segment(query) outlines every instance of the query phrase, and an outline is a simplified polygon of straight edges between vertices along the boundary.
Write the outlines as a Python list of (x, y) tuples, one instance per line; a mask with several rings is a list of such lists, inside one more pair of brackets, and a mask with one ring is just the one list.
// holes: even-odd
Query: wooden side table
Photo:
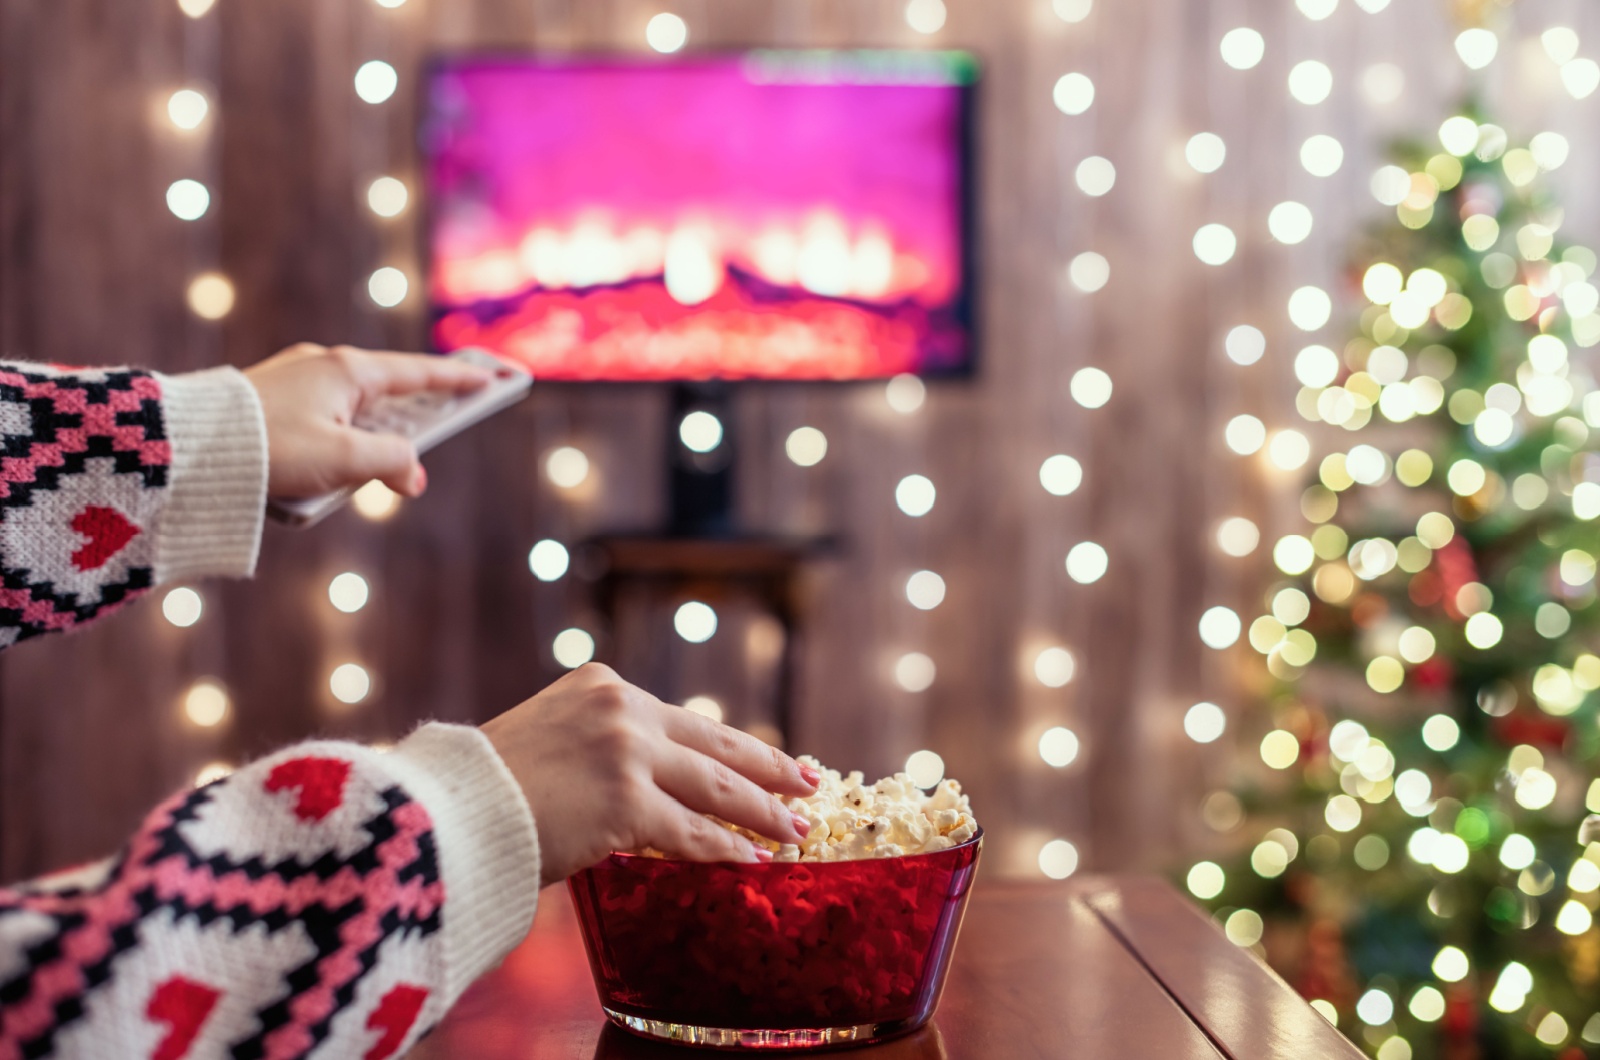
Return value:
[[(875, 1060), (1020, 1060), (1065, 1058), (1145, 1060), (1361, 1060), (1363, 1054), (1251, 954), (1232, 945), (1207, 918), (1164, 881), (1142, 877), (1109, 877), (1058, 884), (978, 881), (973, 891), (939, 1010), (928, 1026), (903, 1039), (833, 1055)], [(607, 1024), (597, 999), (577, 923), (564, 886), (546, 891), (530, 937), (500, 968), (471, 988), (434, 1034), (413, 1050), (409, 1060), (680, 1060), (720, 1054), (638, 1039)]]
[(832, 538), (794, 538), (753, 536), (722, 538), (610, 535), (584, 542), (599, 572), (595, 585), (596, 607), (609, 629), (616, 630), (620, 599), (630, 588), (644, 588), (663, 600), (699, 599), (712, 604), (736, 594), (748, 595), (777, 620), (783, 632), (774, 707), (774, 721), (786, 747), (791, 745), (795, 683), (803, 621), (802, 571), (805, 564), (834, 550)]

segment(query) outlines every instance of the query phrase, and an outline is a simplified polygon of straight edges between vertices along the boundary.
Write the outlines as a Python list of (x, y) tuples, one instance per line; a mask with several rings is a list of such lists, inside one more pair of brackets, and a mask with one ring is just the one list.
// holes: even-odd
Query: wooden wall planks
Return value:
[[(1200, 750), (1181, 735), (1183, 710), (1212, 697), (1236, 716), (1248, 698), (1240, 654), (1208, 652), (1194, 636), (1199, 613), (1216, 602), (1248, 611), (1266, 580), (1262, 561), (1220, 557), (1211, 531), (1229, 513), (1257, 518), (1268, 541), (1295, 526), (1295, 482), (1226, 453), (1219, 425), (1240, 410), (1290, 426), (1294, 337), (1280, 307), (1297, 283), (1338, 284), (1346, 235), (1376, 211), (1364, 186), (1388, 135), (1434, 128), (1463, 81), (1443, 5), (1405, 0), (1374, 16), (1345, 4), (1328, 23), (1310, 23), (1285, 0), (1119, 0), (1068, 27), (1040, 0), (949, 0), (950, 22), (934, 43), (976, 49), (987, 62), (981, 140), (984, 365), (974, 385), (934, 385), (924, 412), (906, 418), (888, 411), (878, 387), (757, 388), (741, 395), (743, 512), (755, 527), (841, 533), (848, 547), (811, 579), (815, 611), (802, 678), (800, 745), (831, 763), (888, 772), (917, 747), (934, 747), (975, 795), (991, 836), (991, 867), (1030, 874), (1041, 841), (1067, 835), (1096, 869), (1168, 864), (1194, 845), (1196, 797), (1229, 769), (1225, 745)], [(295, 339), (414, 346), (422, 339), (416, 307), (384, 315), (365, 301), (363, 276), (378, 264), (418, 265), (415, 218), (375, 224), (358, 193), (380, 171), (415, 177), (411, 146), (419, 60), (437, 48), (637, 49), (654, 3), (635, 0), (412, 0), (393, 12), (360, 0), (221, 1), (206, 30), (187, 25), (170, 0), (0, 0), (0, 354), (72, 362), (134, 361), (169, 370), (222, 361), (244, 365)], [(209, 759), (236, 760), (310, 733), (393, 739), (418, 718), (484, 719), (557, 675), (548, 645), (556, 630), (590, 620), (581, 583), (537, 584), (523, 565), (533, 540), (651, 525), (662, 509), (654, 452), (665, 431), (661, 395), (645, 388), (538, 388), (529, 402), (431, 457), (432, 495), (380, 528), (346, 515), (311, 534), (269, 533), (256, 583), (206, 588), (207, 616), (187, 632), (166, 626), (153, 599), (79, 637), (21, 647), (0, 661), (0, 873), (12, 878), (108, 851), (147, 806)], [(920, 46), (897, 0), (683, 0), (695, 46)], [(737, 621), (703, 650), (676, 642), (665, 613), (638, 619), (662, 641), (632, 676), (666, 695), (719, 694), (734, 705), (754, 687)], [(1526, 48), (1512, 46), (1495, 84), (1525, 135), (1544, 119), (1573, 134), (1570, 224), (1592, 238), (1597, 201), (1580, 179), (1600, 158)], [(212, 48), (220, 80), (208, 154), (160, 124), (159, 107), (195, 47)], [(219, 330), (190, 320), (181, 297), (195, 259), (213, 251), (239, 288), (239, 307)], [(236, 697), (232, 723), (211, 734), (182, 725), (176, 700), (191, 678), (219, 674)], [(555, 493), (537, 474), (538, 454), (571, 440), (594, 458), (598, 485), (577, 497)], [(216, 213), (191, 227), (165, 212), (162, 189), (193, 166), (213, 167)], [(1335, 98), (1314, 109), (1290, 102), (1281, 85), (1291, 63), (1314, 55), (1335, 68)], [(1266, 238), (1266, 210), (1285, 197), (1312, 205), (1318, 229), (1304, 247), (1280, 248)], [(378, 109), (356, 101), (349, 80), (361, 60), (383, 56), (402, 70), (401, 94)], [(337, 709), (325, 690), (328, 669), (347, 658), (371, 665), (379, 688), (366, 705)], [(1355, 91), (1361, 70), (1379, 59), (1403, 65), (1409, 84), (1400, 104), (1374, 110)], [(1296, 146), (1311, 132), (1335, 132), (1348, 148), (1341, 174), (1321, 182), (1298, 168)], [(1241, 234), (1239, 256), (1220, 270), (1200, 265), (1189, 248), (1196, 227), (1220, 219)], [(1241, 23), (1267, 34), (1267, 61), (1250, 73), (1222, 66), (1216, 41)], [(1230, 152), (1222, 173), (1203, 179), (1181, 166), (1182, 142), (1201, 128), (1221, 133)], [(1092, 363), (1113, 373), (1116, 394), (1105, 410), (1083, 411), (1066, 396), (1071, 372)], [(908, 472), (929, 473), (941, 491), (932, 515), (913, 521), (894, 510), (893, 485)], [(1072, 68), (1091, 74), (1099, 94), (1088, 114), (1067, 119), (1050, 104), (1054, 79)], [(1221, 357), (1221, 333), (1246, 320), (1268, 332), (1267, 360), (1242, 370)], [(1058, 641), (1078, 654), (1078, 680), (1056, 692), (1031, 679), (1032, 655)], [(370, 575), (374, 604), (350, 617), (326, 604), (326, 579), (345, 568)], [(1049, 725), (1070, 724), (1085, 744), (1074, 768), (1054, 772), (1037, 759), (1036, 737)], [(1062, 500), (1038, 488), (1038, 464), (1058, 450), (1084, 461), (1084, 488)], [(1087, 588), (1066, 579), (1061, 557), (1086, 538), (1110, 549), (1111, 573)], [(1112, 283), (1096, 295), (1074, 294), (1063, 278), (1067, 260), (1091, 248), (1111, 261)], [(783, 460), (783, 437), (804, 422), (828, 433), (829, 458), (809, 471)], [(894, 688), (891, 664), (905, 650), (928, 651), (940, 676), (920, 697)], [(921, 566), (945, 575), (948, 599), (929, 615), (904, 602), (903, 578)], [(1072, 169), (1091, 153), (1116, 162), (1117, 187), (1098, 201), (1075, 190)], [(1523, 35), (1561, 18), (1583, 28), (1596, 17), (1570, 1), (1508, 14)]]

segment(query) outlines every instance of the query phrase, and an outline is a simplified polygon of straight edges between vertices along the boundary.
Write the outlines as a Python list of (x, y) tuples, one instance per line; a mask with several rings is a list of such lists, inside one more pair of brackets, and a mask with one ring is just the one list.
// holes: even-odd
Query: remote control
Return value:
[[(467, 348), (449, 354), (453, 360), (487, 369), (493, 374), (490, 382), (479, 390), (458, 394), (433, 391), (381, 398), (358, 410), (352, 424), (361, 429), (399, 434), (411, 440), (419, 455), (478, 422), (520, 400), (532, 385), (532, 377), (524, 370), (481, 349)], [(268, 515), (297, 529), (313, 526), (347, 502), (355, 488), (347, 488), (321, 496), (296, 500), (268, 499)]]

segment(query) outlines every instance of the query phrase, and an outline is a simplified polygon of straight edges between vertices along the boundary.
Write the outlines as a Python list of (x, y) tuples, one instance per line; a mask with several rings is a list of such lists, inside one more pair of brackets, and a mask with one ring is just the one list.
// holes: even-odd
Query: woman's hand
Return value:
[(800, 796), (814, 793), (820, 778), (779, 751), (739, 731), (663, 702), (625, 682), (605, 666), (589, 663), (522, 704), (481, 727), (522, 787), (536, 822), (541, 852), (541, 886), (556, 882), (614, 852), (649, 846), (686, 859), (749, 862), (770, 860), (771, 854), (704, 816), (707, 812), (783, 843), (798, 843), (809, 826), (770, 793)]
[(380, 397), (429, 390), (464, 392), (484, 386), (491, 378), (484, 370), (437, 357), (300, 344), (281, 352), (245, 370), (263, 405), (268, 441), (269, 472), (268, 495), (286, 500), (317, 496), (377, 479), (396, 491), (411, 498), (423, 492), (427, 479), (411, 441), (397, 435), (359, 430), (350, 424), (359, 407)]

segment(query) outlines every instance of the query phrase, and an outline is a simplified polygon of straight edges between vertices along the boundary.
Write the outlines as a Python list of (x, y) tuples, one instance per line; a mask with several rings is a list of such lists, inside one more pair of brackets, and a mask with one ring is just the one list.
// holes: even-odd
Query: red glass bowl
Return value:
[(940, 995), (981, 851), (982, 830), (972, 840), (947, 850), (905, 857), (823, 863), (700, 863), (616, 854), (569, 879), (602, 1007), (613, 1022), (639, 1035), (716, 1048), (741, 1049), (813, 1048), (878, 1041), (914, 1030), (932, 1017)]

